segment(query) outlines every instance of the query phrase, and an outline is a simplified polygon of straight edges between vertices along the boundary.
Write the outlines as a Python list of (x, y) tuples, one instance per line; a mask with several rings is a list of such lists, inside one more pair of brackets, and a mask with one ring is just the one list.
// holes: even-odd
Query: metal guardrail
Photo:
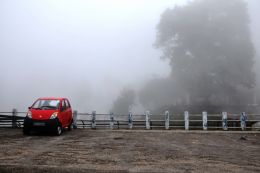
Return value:
[[(253, 126), (255, 123), (260, 122), (260, 114), (248, 114), (244, 113), (238, 114), (234, 114), (223, 112), (220, 114), (207, 114), (207, 112), (202, 112), (202, 114), (191, 114), (187, 111), (184, 112), (184, 114), (170, 114), (167, 110), (164, 114), (152, 115), (148, 110), (143, 114), (133, 114), (130, 112), (126, 115), (121, 115), (110, 113), (110, 114), (91, 112), (93, 113), (79, 113), (76, 111), (73, 112), (74, 126), (78, 128), (89, 128), (94, 129), (99, 128), (122, 129), (174, 129), (197, 130), (252, 130), (260, 130), (260, 126)], [(23, 128), (23, 121), (26, 115), (26, 112), (19, 112), (15, 109), (13, 109), (12, 112), (0, 112), (0, 127), (11, 128)]]
[[(14, 128), (19, 127), (23, 127), (23, 121), (26, 114), (26, 112), (19, 112), (15, 109), (14, 109), (10, 112), (0, 112), (0, 127), (10, 127)], [(18, 116), (22, 114), (23, 114), (22, 116)]]

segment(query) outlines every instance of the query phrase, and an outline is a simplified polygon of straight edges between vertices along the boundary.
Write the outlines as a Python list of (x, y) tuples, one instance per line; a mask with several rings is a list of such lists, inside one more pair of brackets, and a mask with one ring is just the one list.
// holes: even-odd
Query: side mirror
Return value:
[(31, 107), (28, 107), (28, 109), (31, 109)]

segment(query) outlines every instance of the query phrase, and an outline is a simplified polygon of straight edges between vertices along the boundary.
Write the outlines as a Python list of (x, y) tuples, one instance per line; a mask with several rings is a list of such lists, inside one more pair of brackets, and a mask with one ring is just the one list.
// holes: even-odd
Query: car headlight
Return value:
[(54, 112), (51, 116), (50, 119), (54, 119), (58, 116), (58, 112)]
[(32, 118), (32, 112), (30, 111), (28, 111), (26, 116), (29, 118)]

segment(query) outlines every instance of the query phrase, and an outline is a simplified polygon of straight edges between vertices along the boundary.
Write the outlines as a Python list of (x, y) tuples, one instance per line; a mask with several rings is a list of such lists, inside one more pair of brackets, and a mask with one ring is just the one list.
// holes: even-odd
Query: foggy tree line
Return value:
[[(199, 106), (204, 105), (224, 107), (230, 105), (245, 105), (253, 102), (253, 90), (255, 86), (255, 74), (253, 70), (255, 52), (253, 44), (250, 37), (250, 21), (247, 7), (247, 3), (242, 0), (194, 0), (183, 6), (176, 6), (171, 9), (166, 9), (162, 15), (157, 28), (155, 48), (160, 49), (163, 53), (162, 59), (167, 59), (171, 68), (171, 74), (166, 78), (155, 78), (146, 83), (136, 94), (141, 104), (146, 108), (155, 110), (167, 106), (186, 105)], [(114, 103), (112, 110), (115, 112), (127, 112), (134, 103), (134, 95), (133, 90), (122, 90), (121, 94)]]

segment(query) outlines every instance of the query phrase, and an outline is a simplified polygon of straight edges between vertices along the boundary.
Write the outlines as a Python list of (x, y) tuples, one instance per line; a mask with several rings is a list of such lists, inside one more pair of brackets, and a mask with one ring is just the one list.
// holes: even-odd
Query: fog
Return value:
[[(38, 97), (52, 96), (69, 98), (74, 109), (83, 112), (89, 112), (93, 110), (100, 112), (108, 112), (116, 99), (124, 88), (131, 88), (138, 91), (152, 79), (159, 78), (167, 78), (172, 71), (168, 60), (161, 60), (162, 53), (160, 49), (155, 49), (153, 45), (156, 39), (156, 27), (160, 20), (161, 14), (168, 8), (172, 8), (176, 5), (185, 5), (187, 0), (143, 0), (139, 1), (127, 0), (94, 0), (55, 1), (49, 0), (35, 1), (1, 0), (0, 5), (0, 102), (0, 111), (8, 111), (14, 108), (24, 112)], [(260, 53), (260, 4), (258, 0), (248, 0), (251, 23), (251, 33), (256, 52), (256, 62), (255, 67), (257, 83), (259, 87), (260, 79), (258, 73), (260, 65), (259, 57)], [(138, 111), (143, 111), (141, 106), (136, 105)]]
[[(257, 75), (256, 76), (257, 87), (256, 87), (259, 92), (260, 90), (260, 70), (259, 72), (260, 64), (260, 9), (260, 1), (254, 0), (248, 0), (248, 7), (251, 19), (251, 32), (252, 40), (255, 46), (256, 53), (255, 60), (256, 61), (255, 66), (256, 69), (255, 70)], [(259, 94), (260, 96), (260, 91)]]

